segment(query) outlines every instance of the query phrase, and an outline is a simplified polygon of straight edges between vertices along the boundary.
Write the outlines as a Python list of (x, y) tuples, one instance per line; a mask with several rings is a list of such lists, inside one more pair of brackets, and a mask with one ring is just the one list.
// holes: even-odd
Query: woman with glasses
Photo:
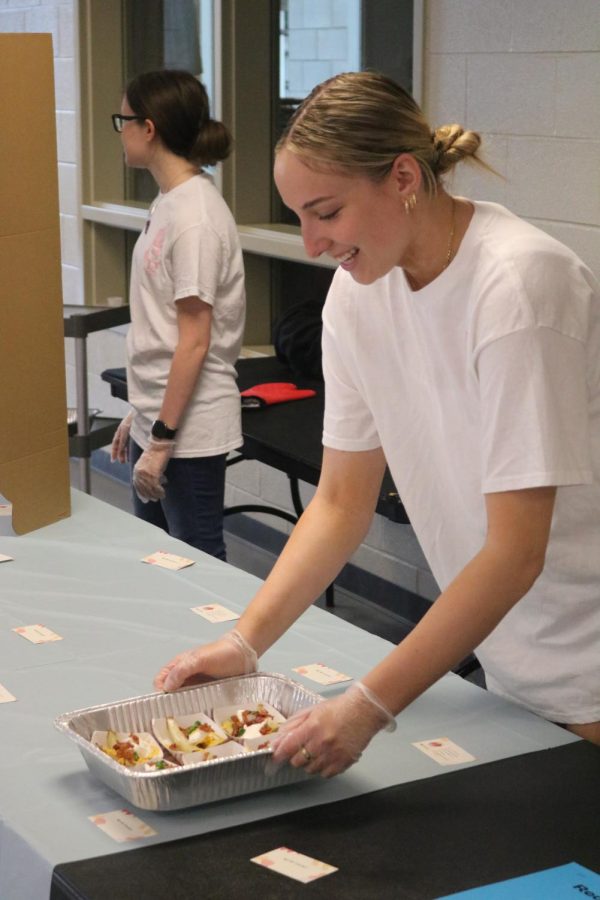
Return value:
[(478, 160), (479, 136), (454, 124), (431, 130), (413, 99), (386, 77), (371, 72), (339, 75), (314, 89), (295, 114), (276, 149), (275, 180), (284, 202), (299, 215), (306, 250), (314, 258), (326, 253), (339, 263), (324, 309), (323, 362), (326, 390), (323, 467), (319, 486), (268, 579), (227, 638), (177, 656), (157, 675), (156, 686), (170, 691), (201, 673), (220, 677), (252, 669), (261, 655), (328, 585), (364, 537), (375, 507), (386, 461), (442, 593), (420, 622), (379, 664), (344, 693), (294, 717), (281, 730), (273, 757), (328, 777), (352, 765), (377, 731), (394, 727), (396, 715), (474, 649), (484, 669), (489, 690), (600, 745), (600, 290), (590, 271), (569, 249), (499, 205), (453, 197), (443, 179), (460, 160)]
[(131, 323), (127, 338), (127, 392), (132, 409), (117, 429), (112, 446), (111, 459), (131, 463), (135, 514), (209, 554), (225, 560), (223, 513), (226, 457), (229, 451), (242, 445), (240, 402), (235, 367), (242, 341), (245, 311), (244, 270), (236, 226), (228, 207), (203, 168), (225, 159), (230, 152), (231, 138), (224, 124), (210, 118), (208, 99), (203, 85), (187, 71), (162, 70), (139, 75), (126, 86), (121, 112), (112, 116), (114, 129), (120, 133), (127, 166), (148, 169), (160, 189), (133, 252), (130, 291)]

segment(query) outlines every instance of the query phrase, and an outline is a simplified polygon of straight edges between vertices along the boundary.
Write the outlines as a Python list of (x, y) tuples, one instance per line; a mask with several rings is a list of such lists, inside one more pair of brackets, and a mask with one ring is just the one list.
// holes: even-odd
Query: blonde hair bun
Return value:
[(476, 158), (481, 142), (481, 137), (476, 131), (464, 130), (459, 124), (450, 124), (437, 127), (432, 136), (436, 157), (435, 168), (436, 174), (442, 174), (453, 168), (456, 164), (467, 158)]

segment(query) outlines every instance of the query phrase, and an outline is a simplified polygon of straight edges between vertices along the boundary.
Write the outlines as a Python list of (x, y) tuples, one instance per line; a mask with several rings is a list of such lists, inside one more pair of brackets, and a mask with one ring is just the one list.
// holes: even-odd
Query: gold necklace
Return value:
[(454, 198), (451, 198), (452, 206), (452, 217), (451, 228), (448, 243), (446, 258), (442, 270), (443, 271), (447, 268), (451, 261), (453, 253), (453, 242), (455, 233), (456, 215), (456, 206)]
[[(452, 206), (452, 215), (451, 228), (449, 236), (446, 257), (440, 273), (446, 269), (450, 263), (453, 257), (453, 243), (455, 234), (456, 218), (456, 203), (453, 197), (451, 198)], [(419, 290), (429, 282), (425, 282), (425, 284), (420, 284), (411, 276), (405, 271), (405, 276), (413, 290)]]

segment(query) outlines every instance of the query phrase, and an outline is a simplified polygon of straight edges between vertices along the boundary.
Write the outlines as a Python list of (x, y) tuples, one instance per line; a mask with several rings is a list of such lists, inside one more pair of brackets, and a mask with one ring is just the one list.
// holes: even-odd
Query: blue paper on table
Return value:
[(576, 863), (570, 863), (564, 865), (501, 882), (472, 889), (438, 898), (438, 900), (483, 900), (574, 900), (585, 897), (600, 900), (600, 875)]

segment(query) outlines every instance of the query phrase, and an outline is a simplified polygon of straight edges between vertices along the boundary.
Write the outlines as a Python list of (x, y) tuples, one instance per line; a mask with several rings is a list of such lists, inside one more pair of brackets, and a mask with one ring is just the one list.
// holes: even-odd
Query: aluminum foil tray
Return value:
[(283, 786), (310, 778), (303, 769), (285, 765), (271, 771), (267, 765), (271, 752), (268, 748), (250, 752), (240, 749), (240, 755), (212, 760), (205, 764), (152, 771), (132, 771), (119, 764), (90, 742), (91, 735), (95, 730), (134, 731), (151, 731), (152, 719), (172, 715), (176, 716), (202, 711), (211, 715), (213, 708), (238, 703), (242, 706), (258, 700), (272, 704), (287, 718), (302, 708), (315, 705), (323, 698), (281, 674), (259, 673), (215, 681), (169, 693), (154, 693), (62, 714), (54, 722), (56, 728), (65, 734), (77, 744), (91, 773), (135, 806), (144, 809), (158, 811), (171, 811)]

